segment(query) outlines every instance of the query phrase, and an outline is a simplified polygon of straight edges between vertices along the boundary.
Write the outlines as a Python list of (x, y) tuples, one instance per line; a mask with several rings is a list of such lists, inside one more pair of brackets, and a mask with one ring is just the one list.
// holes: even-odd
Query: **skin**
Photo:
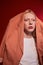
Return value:
[(28, 38), (33, 36), (32, 35), (31, 33), (34, 32), (36, 24), (36, 19), (34, 14), (30, 12), (31, 13), (28, 13), (24, 14), (24, 36)]

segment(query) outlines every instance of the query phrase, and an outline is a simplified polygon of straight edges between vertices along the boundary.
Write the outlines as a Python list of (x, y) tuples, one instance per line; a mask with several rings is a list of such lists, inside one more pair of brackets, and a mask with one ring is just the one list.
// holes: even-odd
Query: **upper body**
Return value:
[[(42, 29), (43, 29), (43, 24), (40, 19), (40, 20), (35, 16), (35, 14), (32, 12), (31, 13), (28, 13), (28, 11), (19, 14), (10, 20), (9, 24), (5, 33), (4, 37), (4, 36), (0, 47), (0, 58), (4, 58), (0, 60), (3, 60), (3, 65), (12, 65), (13, 64), (13, 65), (19, 65), (21, 62), (23, 63), (21, 59), (23, 58), (24, 61), (24, 58), (23, 57), (26, 55), (27, 58), (27, 54), (29, 54), (29, 53), (31, 54), (30, 52), (27, 52), (27, 54), (24, 54), (24, 49), (25, 49), (25, 51), (29, 50), (28, 51), (30, 51), (30, 49), (28, 50), (28, 47), (27, 50), (26, 50), (26, 48), (23, 47), (27, 45), (28, 46), (30, 44), (30, 46), (29, 46), (31, 48), (31, 51), (33, 51), (32, 49), (33, 49), (34, 46), (35, 49), (34, 50), (38, 52), (33, 52), (35, 56), (35, 53), (36, 53), (36, 56), (33, 57), (37, 57), (37, 61), (35, 61), (37, 64), (40, 64), (43, 65), (43, 30)], [(31, 46), (32, 42), (28, 44), (24, 42), (24, 36), (25, 38), (28, 38), (28, 39), (32, 37), (34, 37), (34, 40), (35, 42), (33, 43), (33, 47)], [(39, 63), (39, 61), (41, 62)], [(34, 30), (35, 30), (35, 33)], [(36, 59), (36, 58), (33, 58)], [(30, 60), (31, 61), (32, 59)], [(26, 41), (26, 39), (25, 40)], [(29, 58), (28, 59), (29, 60)], [(32, 62), (33, 63), (33, 61)], [(25, 45), (26, 44), (26, 45)], [(37, 50), (36, 49), (37, 49)], [(26, 52), (25, 52), (26, 53)], [(27, 64), (26, 64), (27, 65)], [(34, 64), (33, 65), (34, 65)]]
[(23, 49), (23, 53), (22, 57), (20, 61), (20, 65), (39, 65), (38, 58), (37, 50), (36, 49), (35, 42), (33, 37), (29, 38), (24, 38), (24, 43), (23, 47), (24, 45)]

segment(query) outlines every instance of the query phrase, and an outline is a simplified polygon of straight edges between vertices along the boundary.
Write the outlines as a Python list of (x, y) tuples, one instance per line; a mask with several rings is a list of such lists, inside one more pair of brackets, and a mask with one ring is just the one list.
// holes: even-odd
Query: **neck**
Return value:
[(29, 38), (33, 37), (32, 36), (32, 34), (30, 33), (26, 34), (24, 31), (24, 37)]
[(24, 29), (24, 37), (31, 38), (32, 37), (32, 33), (27, 31), (28, 30)]

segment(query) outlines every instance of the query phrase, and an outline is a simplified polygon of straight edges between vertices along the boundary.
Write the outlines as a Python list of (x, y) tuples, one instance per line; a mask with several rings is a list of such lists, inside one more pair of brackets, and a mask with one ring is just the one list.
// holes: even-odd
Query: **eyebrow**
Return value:
[[(29, 20), (29, 18), (24, 18), (24, 20)], [(34, 19), (35, 21), (36, 17), (35, 19), (33, 18), (31, 18)]]
[(29, 20), (29, 18), (24, 18), (24, 20)]

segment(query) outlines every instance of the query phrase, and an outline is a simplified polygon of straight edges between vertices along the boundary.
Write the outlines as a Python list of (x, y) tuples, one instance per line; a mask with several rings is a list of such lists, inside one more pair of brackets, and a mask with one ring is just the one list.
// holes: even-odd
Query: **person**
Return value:
[(32, 10), (29, 9), (27, 10), (26, 11), (19, 14), (14, 17), (10, 20), (5, 33), (3, 39), (1, 43), (0, 50), (0, 63), (3, 63), (3, 65), (43, 65), (43, 23), (35, 14)]

